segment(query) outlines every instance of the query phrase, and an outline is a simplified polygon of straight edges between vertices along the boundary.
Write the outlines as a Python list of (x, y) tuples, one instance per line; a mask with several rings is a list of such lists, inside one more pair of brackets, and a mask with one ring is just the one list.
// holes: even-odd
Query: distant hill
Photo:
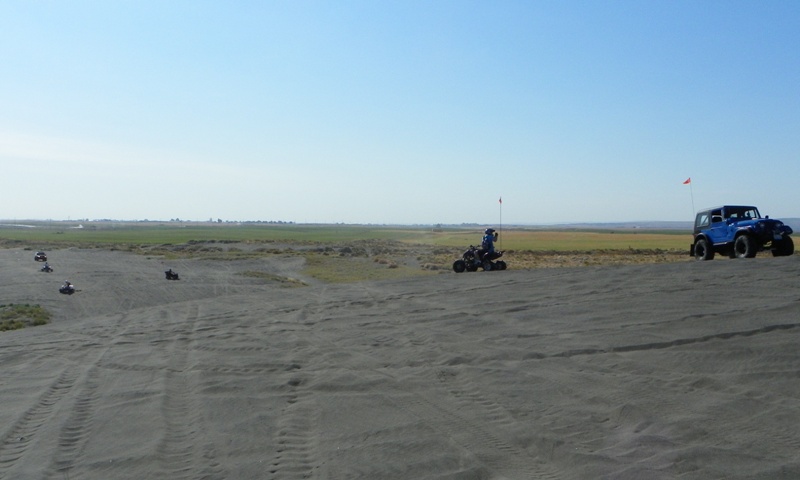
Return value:
[[(684, 231), (690, 233), (693, 228), (693, 222), (679, 221), (643, 221), (639, 222), (618, 222), (596, 223), (576, 223), (568, 224), (538, 225), (534, 228), (551, 229), (601, 229), (606, 230), (610, 229), (631, 230), (641, 229), (644, 230), (667, 230)], [(780, 218), (781, 221), (788, 225), (800, 236), (800, 218)]]
[(691, 232), (693, 226), (693, 222), (679, 221), (641, 221), (639, 222), (615, 222), (581, 223), (560, 224), (548, 225), (538, 225), (534, 228), (551, 229), (601, 229), (606, 230), (610, 229), (631, 230), (641, 229), (644, 230), (670, 230)]
[[(8, 220), (0, 219), (0, 228), (18, 229), (23, 228), (64, 228), (79, 229), (83, 228), (94, 229), (103, 224), (132, 226), (153, 224), (178, 226), (190, 224), (223, 225), (227, 226), (253, 223), (275, 225), (287, 224), (294, 225), (294, 222), (263, 222), (259, 221), (225, 222), (165, 221), (135, 220), (97, 220), (87, 221), (87, 227), (82, 223), (74, 221), (54, 220)], [(538, 229), (549, 230), (553, 229), (598, 230), (627, 230), (670, 231), (691, 233), (693, 226), (693, 221), (639, 221), (637, 222), (591, 222), (556, 224), (504, 224), (503, 227), (510, 228), (516, 227), (528, 229)], [(778, 218), (793, 229), (800, 239), (800, 218)], [(436, 224), (434, 227), (483, 228), (482, 224)], [(414, 227), (429, 226), (424, 224), (407, 225), (393, 224), (368, 224), (375, 226), (410, 226)]]
[(800, 236), (800, 218), (781, 218), (780, 220), (784, 222), (785, 224), (790, 226), (794, 231), (796, 233)]

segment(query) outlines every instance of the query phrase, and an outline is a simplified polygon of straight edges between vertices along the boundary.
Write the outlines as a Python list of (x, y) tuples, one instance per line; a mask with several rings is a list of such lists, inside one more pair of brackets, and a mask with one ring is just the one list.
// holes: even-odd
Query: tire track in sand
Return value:
[(114, 327), (125, 324), (125, 327), (107, 338), (108, 342), (87, 371), (78, 391), (69, 416), (61, 428), (59, 433), (55, 452), (52, 457), (44, 478), (58, 480), (70, 477), (70, 473), (75, 467), (80, 465), (80, 455), (90, 437), (95, 410), (95, 406), (101, 382), (100, 378), (100, 372), (103, 367), (104, 360), (114, 346), (124, 342), (123, 338), (135, 327), (126, 322), (129, 315), (125, 314), (118, 317)]
[[(412, 329), (387, 323), (379, 325), (384, 331), (374, 333), (362, 347), (367, 347), (366, 351), (353, 348), (351, 335), (339, 342), (310, 328), (306, 333), (307, 338), (313, 338), (314, 358), (336, 358), (339, 365), (353, 375), (362, 376), (365, 369), (385, 377), (390, 381), (380, 393), (390, 403), (407, 412), (464, 450), (499, 478), (514, 479), (560, 479), (560, 475), (547, 461), (544, 455), (533, 455), (505, 434), (515, 422), (512, 415), (498, 403), (477, 392), (467, 394), (461, 389), (475, 386), (470, 384), (444, 389), (435, 381), (434, 367), (424, 369), (411, 382), (401, 381), (385, 368), (386, 363), (384, 352), (389, 345), (399, 348), (412, 346), (416, 349), (438, 352), (444, 358), (446, 350), (435, 339), (435, 334), (422, 321)], [(355, 306), (370, 309), (379, 305), (385, 309), (387, 301), (368, 289), (362, 289), (367, 298), (348, 302), (346, 306), (348, 310)], [(314, 305), (311, 315), (329, 318), (333, 315), (340, 319), (356, 316), (354, 312), (338, 313), (327, 304)], [(410, 310), (409, 302), (427, 307), (435, 302), (434, 298), (410, 295), (397, 297), (392, 301), (403, 303), (402, 308)], [(426, 386), (416, 385), (420, 378)], [(387, 308), (400, 308), (397, 304)], [(342, 302), (333, 302), (338, 307)]]
[[(433, 329), (430, 320), (430, 311), (439, 316), (469, 315), (469, 312), (454, 312), (442, 309), (437, 297), (432, 295), (410, 295), (397, 297), (404, 310), (420, 314), (410, 316), (421, 320), (414, 324), (416, 328), (390, 331), (384, 334), (384, 343), (395, 343), (389, 339), (399, 338), (399, 345), (438, 354), (437, 364), (428, 368), (422, 368), (419, 375), (425, 384), (424, 388), (400, 388), (400, 384), (393, 384), (399, 390), (389, 399), (403, 409), (426, 421), (430, 426), (443, 433), (469, 452), (486, 467), (503, 478), (516, 479), (560, 479), (560, 474), (548, 464), (549, 453), (538, 448), (532, 451), (520, 446), (514, 432), (517, 420), (511, 412), (464, 374), (456, 373), (457, 368), (446, 367), (455, 360), (447, 347), (435, 339), (442, 333)], [(376, 359), (381, 354), (373, 348), (364, 353)], [(462, 334), (451, 330), (447, 335), (451, 337)], [(386, 325), (393, 330), (394, 325)]]
[[(0, 440), (0, 479), (5, 479), (7, 475), (26, 454), (31, 446), (41, 440), (37, 438), (40, 430), (44, 425), (52, 420), (58, 406), (64, 402), (79, 385), (83, 385), (84, 393), (74, 404), (71, 419), (61, 431), (52, 464), (45, 476), (60, 468), (67, 468), (72, 465), (79, 449), (88, 436), (88, 425), (92, 415), (92, 406), (97, 384), (89, 380), (79, 381), (85, 369), (76, 364), (65, 368), (38, 399), (32, 407), (28, 409)], [(92, 336), (93, 339), (104, 339), (103, 343), (91, 342), (82, 356), (87, 356), (98, 348), (102, 349), (91, 363), (89, 370), (94, 371), (116, 339), (125, 334), (126, 328), (121, 333), (117, 333), (112, 336)], [(107, 328), (114, 330), (125, 321), (127, 315), (121, 315)]]
[(199, 317), (199, 305), (189, 305), (186, 318), (175, 326), (164, 379), (164, 397), (161, 407), (163, 418), (164, 434), (158, 446), (157, 458), (161, 473), (160, 478), (181, 479), (190, 479), (201, 478), (210, 480), (226, 478), (216, 457), (216, 453), (212, 443), (201, 444), (203, 438), (199, 406), (195, 400), (196, 383), (193, 377), (196, 373), (191, 367), (189, 356), (191, 352), (192, 337)]
[(560, 475), (543, 460), (532, 456), (526, 451), (494, 433), (490, 423), (487, 429), (481, 420), (482, 412), (464, 403), (458, 403), (457, 408), (439, 395), (432, 395), (427, 392), (402, 390), (396, 386), (394, 394), (388, 399), (400, 408), (409, 412), (462, 447), (500, 478), (513, 479), (561, 479)]
[(269, 478), (276, 479), (299, 479), (312, 478), (316, 467), (314, 463), (317, 449), (313, 428), (318, 422), (319, 409), (315, 405), (311, 394), (306, 388), (307, 379), (295, 373), (286, 384), (291, 388), (286, 405), (282, 410), (276, 425), (276, 453), (269, 470)]
[(728, 340), (737, 337), (744, 337), (770, 333), (774, 331), (794, 329), (800, 327), (800, 323), (792, 323), (788, 324), (780, 324), (770, 325), (748, 330), (714, 333), (695, 337), (679, 338), (667, 341), (617, 346), (613, 346), (605, 348), (578, 349), (565, 351), (550, 355), (552, 357), (562, 357), (566, 358), (583, 355), (593, 355), (613, 353), (622, 353), (642, 351), (673, 348), (686, 345), (709, 342), (715, 340)]
[(99, 383), (97, 377), (97, 368), (95, 367), (89, 371), (71, 411), (70, 415), (60, 432), (55, 453), (45, 474), (45, 478), (52, 479), (58, 479), (69, 478), (69, 473), (78, 462), (78, 458), (90, 434), (95, 402)]
[(35, 440), (41, 427), (50, 420), (57, 404), (68, 395), (73, 388), (80, 374), (78, 368), (73, 366), (64, 369), (61, 373), (27, 412), (9, 429), (0, 442), (0, 478), (7, 478), (6, 475), (26, 453)]

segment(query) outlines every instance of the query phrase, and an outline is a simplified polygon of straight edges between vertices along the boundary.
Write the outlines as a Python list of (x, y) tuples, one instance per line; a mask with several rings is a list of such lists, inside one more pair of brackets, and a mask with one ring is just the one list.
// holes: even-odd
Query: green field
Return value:
[[(482, 235), (481, 228), (451, 227), (447, 228), (340, 225), (248, 224), (145, 223), (90, 223), (84, 228), (74, 228), (74, 224), (51, 223), (41, 223), (34, 228), (0, 227), (0, 247), (26, 247), (34, 249), (60, 247), (93, 247), (178, 245), (196, 242), (244, 243), (267, 244), (272, 243), (310, 245), (340, 244), (357, 241), (391, 241), (412, 244), (460, 248), (479, 243)], [(599, 250), (687, 250), (692, 237), (689, 233), (680, 231), (608, 230), (550, 230), (535, 228), (507, 228), (502, 231), (498, 246), (502, 249), (525, 251), (571, 252), (589, 252)]]
[[(453, 263), (468, 246), (480, 244), (483, 229), (479, 227), (452, 227), (262, 224), (167, 223), (145, 222), (128, 223), (114, 222), (88, 222), (84, 228), (74, 228), (74, 222), (42, 222), (34, 228), (0, 227), (0, 248), (23, 248), (30, 251), (69, 248), (102, 248), (168, 259), (187, 258), (221, 261), (241, 260), (276, 255), (302, 256), (305, 260), (304, 274), (326, 282), (344, 282), (394, 279), (403, 277), (451, 272)], [(677, 231), (614, 230), (552, 230), (516, 227), (502, 229), (497, 247), (506, 252), (505, 259), (513, 269), (555, 268), (688, 261), (690, 234)], [(241, 274), (285, 287), (303, 285), (295, 279), (274, 277), (265, 272), (249, 271)]]

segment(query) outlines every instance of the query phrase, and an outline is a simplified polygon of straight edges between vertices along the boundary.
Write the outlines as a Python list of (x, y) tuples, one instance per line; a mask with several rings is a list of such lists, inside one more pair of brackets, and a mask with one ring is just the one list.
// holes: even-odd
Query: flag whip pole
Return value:
[[(499, 201), (499, 214), (500, 218), (499, 222), (499, 233), (502, 234), (502, 196), (500, 196)], [(499, 235), (499, 245), (500, 249), (502, 249), (502, 245), (503, 239), (502, 235)]]
[(691, 201), (692, 205), (692, 218), (693, 218), (696, 212), (693, 194), (693, 190), (691, 178), (690, 176), (686, 181), (683, 182), (683, 184), (688, 184), (690, 188)]

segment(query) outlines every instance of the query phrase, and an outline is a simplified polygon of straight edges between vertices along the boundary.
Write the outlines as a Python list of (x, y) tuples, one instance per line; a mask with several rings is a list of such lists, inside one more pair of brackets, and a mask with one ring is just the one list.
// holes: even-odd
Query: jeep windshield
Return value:
[(761, 218), (757, 208), (748, 206), (743, 206), (739, 207), (725, 207), (725, 219), (731, 219), (739, 220), (756, 219)]

